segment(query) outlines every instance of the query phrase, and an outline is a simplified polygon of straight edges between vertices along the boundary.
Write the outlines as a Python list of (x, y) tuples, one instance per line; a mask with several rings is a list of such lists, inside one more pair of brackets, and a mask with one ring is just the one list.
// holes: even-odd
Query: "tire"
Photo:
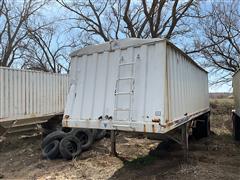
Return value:
[(62, 131), (66, 133), (71, 133), (72, 129), (73, 128), (64, 127), (63, 126)]
[(49, 134), (55, 131), (56, 130), (43, 129), (42, 130), (42, 139), (43, 139)]
[(94, 134), (91, 130), (85, 129), (75, 129), (70, 133), (74, 136), (81, 142), (82, 150), (86, 150), (90, 148), (90, 147), (93, 143), (94, 139)]
[(105, 137), (107, 133), (106, 130), (100, 129), (96, 129), (94, 130), (95, 132), (95, 140), (100, 140)]
[(192, 133), (194, 138), (199, 139), (203, 138), (204, 137), (208, 137), (210, 134), (210, 123), (209, 114), (205, 114), (202, 116), (198, 118), (201, 120), (198, 120), (200, 121), (196, 120), (196, 126), (197, 127), (193, 128), (193, 133)]
[(43, 158), (52, 159), (50, 160), (55, 159), (58, 157), (59, 153), (59, 141), (57, 140), (55, 140), (49, 143), (43, 148), (42, 152)]
[(61, 140), (59, 147), (59, 150), (63, 158), (67, 160), (70, 160), (74, 158), (79, 155), (82, 151), (81, 142), (80, 143), (79, 139), (72, 135), (69, 135), (65, 137)]
[(48, 144), (55, 140), (61, 141), (61, 139), (63, 139), (66, 135), (66, 133), (61, 131), (55, 131), (51, 133), (46, 136), (43, 140), (41, 145), (42, 149)]

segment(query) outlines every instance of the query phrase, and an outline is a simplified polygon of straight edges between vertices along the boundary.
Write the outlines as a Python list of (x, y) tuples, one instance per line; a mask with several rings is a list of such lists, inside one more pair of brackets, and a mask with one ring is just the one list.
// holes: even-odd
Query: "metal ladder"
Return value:
[[(118, 112), (122, 112), (124, 111), (128, 113), (128, 119), (127, 119), (130, 123), (132, 120), (132, 110), (133, 100), (134, 90), (135, 76), (134, 78), (135, 72), (135, 62), (131, 61), (131, 62), (124, 63), (123, 61), (123, 57), (122, 57), (119, 62), (118, 69), (118, 76), (116, 81), (115, 92), (115, 100), (114, 115), (114, 119), (117, 121), (119, 121), (118, 114)], [(119, 100), (123, 95), (128, 96), (129, 104), (129, 106), (125, 108), (123, 108), (119, 107)], [(120, 83), (123, 81), (129, 81), (128, 85), (129, 87), (129, 91), (124, 92), (120, 92)], [(129, 78), (125, 76), (121, 77), (121, 70), (125, 70), (123, 69), (128, 67), (130, 67), (131, 70)]]

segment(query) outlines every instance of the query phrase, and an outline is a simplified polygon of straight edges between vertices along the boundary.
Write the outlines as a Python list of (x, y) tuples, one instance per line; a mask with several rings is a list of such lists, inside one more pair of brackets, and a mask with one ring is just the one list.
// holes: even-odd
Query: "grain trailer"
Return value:
[(136, 132), (140, 132), (158, 134), (165, 134), (199, 117), (204, 117), (208, 119), (209, 111), (208, 73), (190, 58), (174, 45), (165, 39), (143, 39), (131, 38), (129, 39), (108, 42), (98, 45), (94, 45), (83, 48), (71, 53), (70, 86), (64, 114), (63, 123), (63, 127), (80, 128), (90, 128)]
[(233, 86), (233, 93), (235, 104), (235, 111), (234, 109), (232, 115), (233, 125), (233, 135), (235, 139), (236, 140), (240, 140), (240, 71), (237, 71), (233, 76), (232, 84)]
[(7, 130), (11, 131), (26, 130), (36, 127), (36, 124), (40, 124), (45, 122), (52, 118), (63, 115), (66, 97), (68, 89), (68, 75), (59, 74), (36, 71), (24, 70), (18, 70), (4, 67), (0, 67), (0, 128), (2, 133)]

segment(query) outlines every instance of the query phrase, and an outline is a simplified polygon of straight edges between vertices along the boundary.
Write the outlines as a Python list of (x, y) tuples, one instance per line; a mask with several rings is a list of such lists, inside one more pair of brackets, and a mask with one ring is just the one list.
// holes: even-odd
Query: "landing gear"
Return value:
[(188, 123), (186, 123), (182, 125), (181, 130), (181, 144), (183, 148), (184, 152), (184, 155), (187, 160), (188, 157), (188, 151), (189, 147), (188, 142), (189, 132), (188, 134), (189, 129), (188, 127)]
[(117, 156), (116, 147), (116, 131), (115, 130), (111, 130), (111, 150), (110, 154), (113, 156)]

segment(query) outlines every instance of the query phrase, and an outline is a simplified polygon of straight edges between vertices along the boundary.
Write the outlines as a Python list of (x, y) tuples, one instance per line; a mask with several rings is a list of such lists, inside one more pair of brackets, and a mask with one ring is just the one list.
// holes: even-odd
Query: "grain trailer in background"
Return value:
[[(209, 112), (208, 75), (206, 71), (196, 64), (193, 60), (174, 45), (165, 39), (139, 39), (133, 38), (131, 39), (113, 41), (98, 45), (89, 46), (76, 51), (71, 54), (70, 85), (70, 89), (67, 98), (63, 121), (63, 126), (74, 128), (90, 128), (127, 131), (132, 132), (141, 132), (155, 134), (169, 134), (173, 130), (181, 126), (186, 131), (191, 127), (196, 127), (195, 134), (209, 132), (209, 124), (208, 120)], [(201, 117), (199, 123), (189, 123)], [(195, 126), (201, 122), (205, 125)]]
[(36, 127), (36, 124), (40, 124), (45, 122), (56, 117), (63, 115), (66, 97), (68, 89), (68, 75), (58, 74), (36, 71), (23, 70), (19, 70), (2, 67), (0, 67), (0, 128), (2, 133), (7, 130), (9, 131), (27, 130)]
[(233, 110), (232, 118), (233, 122), (233, 135), (235, 139), (236, 140), (240, 140), (240, 71), (237, 71), (233, 76), (233, 93), (235, 104), (235, 110)]

